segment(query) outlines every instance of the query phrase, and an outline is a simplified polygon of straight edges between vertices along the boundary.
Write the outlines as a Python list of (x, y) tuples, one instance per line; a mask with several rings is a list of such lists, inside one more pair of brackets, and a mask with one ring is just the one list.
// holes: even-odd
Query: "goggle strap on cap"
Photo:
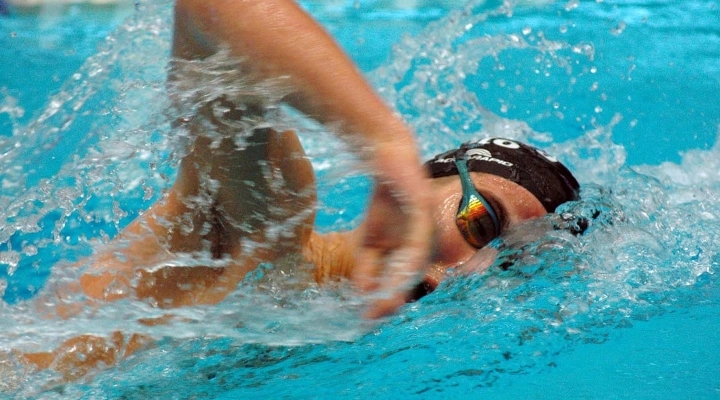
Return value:
[[(481, 141), (465, 143), (458, 149), (452, 150), (439, 154), (425, 164), (433, 178), (437, 178), (459, 174), (457, 160), (464, 157), (467, 171), (486, 173), (510, 180), (526, 189), (537, 198), (548, 212), (554, 212), (559, 205), (579, 198), (579, 184), (570, 171), (562, 164), (542, 151), (533, 147), (513, 140), (501, 138), (487, 138)], [(473, 153), (467, 154), (472, 149)]]
[(489, 203), (475, 188), (470, 177), (463, 149), (461, 148), (455, 158), (455, 163), (457, 167), (462, 187), (462, 193), (463, 197), (458, 211), (458, 215), (464, 212), (470, 205), (473, 198), (477, 198), (483, 206), (492, 220), (495, 231), (495, 236), (500, 236), (500, 225), (498, 217), (493, 208)]

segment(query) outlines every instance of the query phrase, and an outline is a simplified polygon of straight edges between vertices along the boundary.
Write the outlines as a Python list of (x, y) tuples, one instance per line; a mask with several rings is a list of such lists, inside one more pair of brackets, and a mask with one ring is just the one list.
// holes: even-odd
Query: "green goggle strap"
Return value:
[(459, 174), (462, 187), (462, 191), (463, 197), (458, 210), (458, 215), (466, 211), (474, 197), (480, 201), (487, 211), (492, 221), (495, 228), (495, 233), (498, 237), (500, 233), (500, 226), (498, 218), (494, 210), (487, 200), (476, 190), (470, 178), (466, 160), (463, 155), (461, 158), (456, 156), (455, 163), (457, 167)]

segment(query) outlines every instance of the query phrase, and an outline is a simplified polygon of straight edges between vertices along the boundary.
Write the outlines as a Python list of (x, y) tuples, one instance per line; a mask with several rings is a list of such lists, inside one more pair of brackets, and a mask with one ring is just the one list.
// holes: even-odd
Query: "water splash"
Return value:
[[(565, 205), (557, 216), (531, 222), (517, 229), (538, 233), (528, 241), (509, 234), (497, 262), (486, 275), (453, 277), (431, 296), (406, 307), (400, 315), (372, 328), (355, 318), (361, 303), (346, 286), (320, 288), (303, 282), (305, 272), (261, 267), (221, 306), (184, 308), (176, 313), (184, 322), (151, 328), (136, 322), (138, 316), (160, 316), (160, 311), (143, 303), (125, 302), (98, 311), (89, 310), (72, 320), (44, 320), (18, 306), (1, 305), (0, 314), (13, 323), (3, 340), (15, 346), (54, 346), (63, 338), (79, 333), (107, 334), (120, 326), (162, 338), (155, 347), (83, 382), (61, 386), (62, 396), (140, 397), (171, 393), (211, 396), (235, 391), (279, 396), (301, 383), (340, 382), (331, 393), (335, 396), (425, 394), (460, 388), (466, 392), (495, 384), (505, 377), (552, 368), (559, 354), (581, 343), (601, 343), (611, 337), (613, 331), (679, 307), (689, 307), (708, 291), (717, 291), (719, 212), (718, 145), (707, 151), (687, 151), (680, 164), (628, 166), (626, 147), (612, 140), (619, 123), (634, 119), (601, 106), (608, 119), (597, 118), (597, 103), (585, 101), (588, 111), (570, 105), (575, 98), (603, 91), (593, 44), (550, 39), (518, 17), (519, 10), (503, 2), (473, 2), (398, 45), (390, 63), (372, 74), (374, 80), (420, 134), (426, 155), (474, 138), (499, 134), (540, 145), (572, 167), (583, 183), (582, 201)], [(13, 199), (3, 197), (3, 253), (13, 271), (3, 280), (7, 295), (17, 296), (18, 276), (25, 278), (42, 265), (88, 253), (99, 242), (106, 242), (128, 220), (159, 197), (171, 179), (182, 144), (165, 142), (171, 118), (164, 81), (169, 6), (144, 4), (143, 12), (109, 39), (106, 47), (83, 67), (76, 79), (22, 135), (41, 149), (69, 148), (51, 171), (32, 170), (28, 177), (10, 161), (3, 163), (11, 172), (7, 185), (20, 188)], [(32, 147), (19, 140), (8, 146), (8, 158), (15, 162), (29, 154), (28, 166), (46, 164)], [(48, 372), (37, 375), (19, 391), (20, 395), (41, 393), (56, 378)], [(566, 229), (556, 229), (559, 222), (577, 223), (584, 217), (586, 233), (577, 237)], [(485, 33), (479, 29), (496, 20), (509, 20), (508, 32)], [(332, 164), (338, 157), (310, 138), (308, 147)], [(64, 270), (53, 275), (52, 282), (72, 281), (76, 272)], [(332, 184), (320, 191), (348, 194), (352, 187)], [(519, 60), (530, 66), (527, 71), (509, 67)], [(538, 129), (550, 119), (560, 130)], [(562, 9), (576, 10), (579, 2), (561, 3)], [(343, 227), (348, 221), (334, 220), (329, 228)], [(407, 382), (390, 391), (388, 382)], [(561, 89), (544, 91), (548, 81)], [(72, 235), (77, 232), (91, 232), (79, 239)], [(65, 142), (64, 133), (80, 140)], [(148, 110), (141, 105), (161, 104)]]
[(14, 97), (10, 95), (5, 87), (0, 87), (0, 99), (2, 99), (2, 102), (0, 102), (0, 114), (7, 114), (10, 120), (11, 124), (11, 129), (10, 136), (14, 134), (15, 131), (18, 124), (17, 120), (24, 115), (25, 111), (18, 103), (18, 100)]
[[(84, 264), (69, 265), (103, 247), (133, 218), (164, 195), (172, 181), (179, 161), (186, 152), (190, 134), (173, 123), (178, 120), (190, 120), (215, 100), (251, 96), (262, 101), (261, 108), (274, 109), (285, 91), (282, 79), (244, 85), (235, 68), (237, 61), (223, 52), (202, 62), (173, 61), (173, 80), (166, 85), (171, 2), (142, 3), (135, 15), (109, 36), (97, 54), (89, 58), (32, 122), (3, 143), (4, 186), (9, 189), (0, 198), (3, 206), (0, 255), (2, 292), (7, 303), (0, 303), (0, 314), (9, 323), (0, 342), (0, 350), (52, 350), (66, 339), (83, 334), (107, 336), (118, 330), (130, 330), (159, 338), (225, 337), (239, 342), (293, 345), (331, 340), (350, 340), (366, 328), (358, 316), (363, 302), (351, 299), (349, 285), (322, 288), (306, 284), (301, 288), (292, 274), (301, 274), (299, 266), (291, 271), (258, 269), (255, 277), (248, 277), (248, 288), (237, 290), (218, 307), (192, 307), (178, 311), (175, 324), (148, 326), (138, 320), (164, 317), (164, 311), (143, 302), (123, 301), (108, 305), (89, 302), (78, 290), (76, 283)], [(42, 372), (21, 389), (33, 393), (54, 385), (57, 378), (53, 372)], [(178, 265), (220, 265), (208, 253), (163, 260)], [(259, 118), (230, 127), (240, 146), (254, 128), (269, 124)], [(336, 152), (327, 142), (316, 146), (311, 139), (310, 152), (325, 157)], [(270, 110), (281, 129), (298, 119)], [(68, 318), (61, 315), (73, 304), (87, 304)], [(209, 130), (206, 134), (221, 138), (228, 133)], [(302, 282), (312, 281), (304, 270)], [(193, 82), (191, 86), (180, 86), (177, 82)]]
[[(167, 24), (156, 18), (141, 18), (139, 14), (107, 39), (98, 51), (63, 86), (58, 94), (49, 99), (46, 109), (26, 126), (16, 128), (14, 134), (2, 142), (3, 192), (0, 199), (2, 205), (0, 237), (3, 251), (20, 251), (25, 255), (18, 262), (5, 290), (5, 301), (28, 297), (41, 286), (48, 269), (38, 269), (40, 265), (52, 265), (59, 259), (70, 260), (89, 253), (91, 239), (113, 236), (117, 230), (136, 214), (138, 203), (147, 204), (158, 197), (141, 199), (135, 172), (152, 170), (149, 165), (160, 165), (143, 180), (146, 186), (163, 187), (172, 171), (172, 164), (165, 161), (172, 144), (157, 133), (169, 126), (167, 119), (156, 111), (143, 106), (147, 103), (165, 104), (164, 83), (165, 72), (162, 60), (166, 58), (169, 33)], [(80, 237), (70, 232), (78, 228), (88, 233)], [(135, 48), (139, 51), (122, 52), (122, 48)], [(149, 32), (141, 37), (132, 33), (138, 31)], [(157, 8), (147, 7), (154, 14)]]

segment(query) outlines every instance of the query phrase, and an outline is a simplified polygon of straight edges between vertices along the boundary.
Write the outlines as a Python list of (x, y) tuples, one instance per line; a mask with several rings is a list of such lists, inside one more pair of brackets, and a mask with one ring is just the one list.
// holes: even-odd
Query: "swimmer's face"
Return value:
[[(432, 259), (434, 270), (439, 271), (458, 266), (469, 260), (479, 250), (468, 243), (461, 233), (456, 223), (458, 207), (462, 197), (461, 179), (456, 175), (446, 177), (430, 179), (433, 191), (435, 229)], [(503, 178), (490, 174), (471, 172), (470, 176), (473, 184), (478, 192), (486, 199), (495, 210), (498, 215), (501, 233), (510, 227), (527, 220), (545, 215), (546, 211), (540, 201), (522, 186)]]

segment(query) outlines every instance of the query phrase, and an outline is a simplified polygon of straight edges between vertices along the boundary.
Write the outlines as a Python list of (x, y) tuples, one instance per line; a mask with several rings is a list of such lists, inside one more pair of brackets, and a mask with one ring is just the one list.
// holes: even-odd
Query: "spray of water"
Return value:
[[(501, 237), (499, 258), (484, 276), (452, 276), (439, 290), (380, 326), (368, 327), (356, 317), (362, 302), (344, 284), (322, 287), (308, 283), (309, 267), (297, 261), (286, 266), (262, 265), (220, 306), (173, 309), (174, 323), (147, 327), (140, 318), (162, 317), (165, 311), (130, 300), (81, 311), (73, 319), (45, 318), (31, 298), (43, 300), (48, 310), (83, 297), (76, 292), (59, 299), (33, 293), (45, 286), (45, 294), (71, 284), (81, 270), (65, 267), (101, 246), (167, 190), (189, 138), (171, 127), (176, 118), (188, 118), (218, 96), (257, 96), (272, 109), (284, 90), (281, 81), (267, 82), (248, 93), (248, 86), (226, 84), (240, 81), (223, 53), (205, 63), (189, 63), (175, 70), (198, 76), (188, 88), (166, 85), (170, 3), (140, 3), (141, 10), (128, 20), (50, 101), (44, 113), (3, 143), (3, 187), (13, 189), (1, 198), (0, 260), (7, 270), (1, 286), (8, 304), (0, 305), (0, 314), (7, 323), (0, 349), (52, 348), (64, 339), (80, 333), (107, 335), (120, 328), (157, 337), (157, 346), (79, 384), (63, 385), (63, 396), (104, 396), (114, 387), (113, 396), (140, 397), (168, 391), (162, 384), (170, 381), (185, 394), (210, 395), (237, 389), (271, 387), (283, 380), (275, 373), (291, 364), (293, 376), (342, 380), (358, 371), (356, 365), (373, 365), (372, 372), (362, 371), (357, 378), (370, 394), (388, 394), (383, 382), (416, 382), (400, 389), (411, 395), (453, 385), (490, 386), (503, 376), (553, 365), (556, 355), (578, 343), (600, 343), (614, 330), (688, 304), (717, 286), (719, 211), (713, 200), (720, 196), (717, 173), (720, 148), (685, 153), (680, 164), (630, 166), (624, 146), (613, 142), (613, 130), (632, 115), (613, 114), (603, 122), (595, 104), (584, 110), (567, 105), (575, 93), (597, 93), (595, 49), (591, 43), (547, 39), (544, 33), (513, 17), (524, 9), (510, 2), (473, 1), (396, 46), (391, 61), (373, 73), (371, 79), (417, 131), (426, 156), (468, 140), (501, 135), (541, 146), (570, 166), (583, 184), (582, 200), (564, 205), (556, 215), (528, 223)], [(311, 133), (303, 141), (320, 175), (319, 197), (358, 196), (352, 180), (337, 172), (354, 164), (339, 159), (336, 146), (327, 146), (327, 132), (280, 108), (271, 114), (279, 126), (294, 126)], [(22, 396), (42, 392), (57, 379), (50, 371), (35, 373), (21, 369), (12, 358), (0, 359), (0, 371), (14, 371), (10, 390)], [(326, 212), (325, 230), (353, 226), (361, 205), (322, 201), (320, 213)], [(487, 34), (488, 21), (510, 20), (508, 31)], [(195, 255), (172, 261), (179, 264), (214, 262)], [(241, 133), (268, 122), (258, 120), (235, 128)], [(533, 128), (539, 125), (577, 133), (565, 134)], [(7, 96), (3, 109), (20, 110)], [(575, 1), (564, 6), (568, 12), (578, 7)]]

